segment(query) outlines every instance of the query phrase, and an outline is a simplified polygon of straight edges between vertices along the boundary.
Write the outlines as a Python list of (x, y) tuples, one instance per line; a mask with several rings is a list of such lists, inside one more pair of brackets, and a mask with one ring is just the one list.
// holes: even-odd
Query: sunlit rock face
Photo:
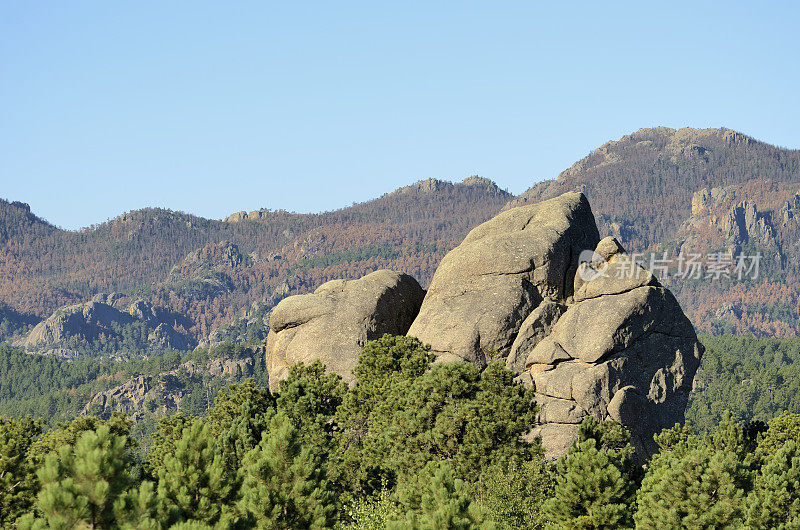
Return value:
[(318, 359), (331, 371), (340, 374), (348, 384), (354, 381), (352, 371), (357, 363), (359, 354), (367, 341), (379, 338), (385, 334), (402, 335), (406, 333), (418, 311), (425, 293), (414, 278), (402, 273), (380, 269), (357, 280), (335, 280), (325, 283), (312, 293), (288, 297), (279, 303), (272, 312), (270, 319), (270, 330), (267, 340), (267, 365), (271, 390), (277, 390), (280, 381), (287, 378), (289, 366), (302, 361), (307, 365)]

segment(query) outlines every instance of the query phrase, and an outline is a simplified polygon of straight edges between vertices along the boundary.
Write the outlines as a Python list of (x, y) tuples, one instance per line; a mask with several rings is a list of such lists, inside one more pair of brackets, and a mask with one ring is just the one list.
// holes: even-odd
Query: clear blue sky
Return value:
[(477, 173), (518, 194), (538, 180), (552, 177), (606, 141), (648, 126), (728, 127), (780, 146), (800, 148), (800, 9), (795, 2), (549, 2), (545, 5), (532, 2), (352, 2), (60, 1), (4, 0), (0, 5), (0, 197), (30, 203), (34, 211), (56, 225), (74, 229), (146, 206), (160, 206), (218, 218), (235, 211), (265, 207), (304, 211), (327, 210), (366, 200), (422, 178), (460, 179)]

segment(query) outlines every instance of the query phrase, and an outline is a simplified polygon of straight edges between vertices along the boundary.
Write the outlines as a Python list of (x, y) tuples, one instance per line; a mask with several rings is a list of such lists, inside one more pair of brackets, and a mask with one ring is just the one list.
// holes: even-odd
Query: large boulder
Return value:
[(267, 365), (271, 390), (276, 391), (280, 380), (285, 379), (290, 366), (301, 361), (307, 364), (319, 359), (330, 370), (341, 375), (346, 382), (353, 383), (352, 369), (356, 366), (359, 354), (366, 342), (380, 337), (384, 334), (405, 335), (418, 312), (425, 293), (416, 280), (409, 275), (387, 270), (379, 270), (356, 280), (333, 280), (324, 284), (311, 294), (292, 296), (281, 301), (273, 310), (270, 319), (270, 330), (267, 340)]
[(565, 453), (575, 436), (578, 424), (588, 415), (600, 420), (612, 419), (631, 430), (633, 444), (641, 459), (656, 451), (653, 434), (683, 421), (685, 408), (702, 352), (693, 327), (672, 294), (622, 250), (618, 242), (608, 238), (599, 243), (594, 259), (581, 265), (573, 285), (578, 286), (568, 307), (553, 325), (550, 334), (528, 350), (522, 380), (533, 384), (540, 409), (539, 424), (531, 433), (531, 437), (540, 436), (548, 456), (557, 457)]
[[(436, 271), (418, 316), (408, 333), (431, 345), (438, 361), (466, 360), (481, 365), (495, 358), (507, 358), (523, 325), (526, 346), (534, 345), (548, 329), (560, 309), (558, 305), (572, 296), (573, 280), (581, 251), (594, 249), (600, 239), (588, 201), (582, 193), (570, 192), (544, 202), (510, 209), (473, 229), (459, 246), (445, 256)], [(555, 304), (533, 316), (534, 311), (544, 300), (549, 300)], [(514, 364), (518, 364), (520, 345), (514, 352)]]

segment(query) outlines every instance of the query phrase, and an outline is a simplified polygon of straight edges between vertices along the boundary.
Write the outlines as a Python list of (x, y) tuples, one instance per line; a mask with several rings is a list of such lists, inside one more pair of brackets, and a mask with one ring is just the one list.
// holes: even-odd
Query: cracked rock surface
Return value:
[[(576, 425), (589, 415), (598, 420), (612, 419), (624, 425), (631, 431), (633, 443), (641, 459), (656, 451), (653, 434), (683, 421), (685, 408), (702, 352), (693, 327), (674, 297), (652, 274), (638, 265), (619, 247), (607, 260), (600, 263), (598, 275), (578, 274), (591, 279), (576, 278), (576, 284), (580, 284), (567, 308), (553, 325), (551, 332), (528, 351), (522, 380), (534, 385), (539, 406), (539, 425), (532, 430), (530, 437), (540, 436), (548, 456), (557, 457), (565, 453), (577, 433)], [(611, 243), (604, 239), (598, 246), (597, 254)]]

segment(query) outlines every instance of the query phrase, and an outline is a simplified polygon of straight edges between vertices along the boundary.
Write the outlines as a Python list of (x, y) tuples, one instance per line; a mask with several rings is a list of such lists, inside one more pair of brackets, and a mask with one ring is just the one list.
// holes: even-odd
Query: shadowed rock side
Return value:
[(576, 276), (573, 301), (554, 322), (550, 322), (551, 332), (532, 347), (517, 349), (515, 362), (527, 353), (524, 372), (519, 378), (527, 384), (533, 383), (540, 408), (539, 425), (531, 431), (531, 437), (540, 436), (548, 456), (557, 457), (564, 454), (576, 436), (579, 424), (588, 414), (599, 420), (612, 419), (626, 426), (632, 433), (632, 442), (641, 458), (656, 452), (652, 434), (684, 421), (684, 412), (702, 351), (692, 325), (671, 293), (659, 284), (655, 277), (632, 260), (614, 238), (606, 238), (597, 246), (593, 262), (582, 264)]
[(292, 296), (281, 301), (272, 312), (270, 319), (270, 330), (267, 340), (267, 365), (271, 390), (277, 390), (279, 381), (286, 378), (290, 366), (301, 361), (307, 364), (319, 359), (330, 370), (341, 375), (346, 382), (353, 383), (352, 369), (356, 366), (361, 349), (366, 342), (380, 337), (386, 333), (397, 335), (405, 334), (419, 310), (425, 292), (414, 278), (406, 274), (380, 269), (357, 280), (333, 280), (324, 284), (311, 294)]
[[(481, 365), (495, 358), (507, 358), (519, 334), (528, 345), (549, 331), (549, 323), (556, 318), (561, 306), (572, 294), (574, 276), (581, 250), (594, 249), (600, 239), (588, 201), (582, 193), (570, 192), (544, 202), (511, 209), (476, 227), (467, 235), (463, 242), (444, 257), (435, 273), (419, 314), (408, 333), (431, 345), (438, 361), (466, 360)], [(518, 364), (519, 353), (516, 349), (513, 363)], [(545, 299), (549, 302), (537, 312)]]

